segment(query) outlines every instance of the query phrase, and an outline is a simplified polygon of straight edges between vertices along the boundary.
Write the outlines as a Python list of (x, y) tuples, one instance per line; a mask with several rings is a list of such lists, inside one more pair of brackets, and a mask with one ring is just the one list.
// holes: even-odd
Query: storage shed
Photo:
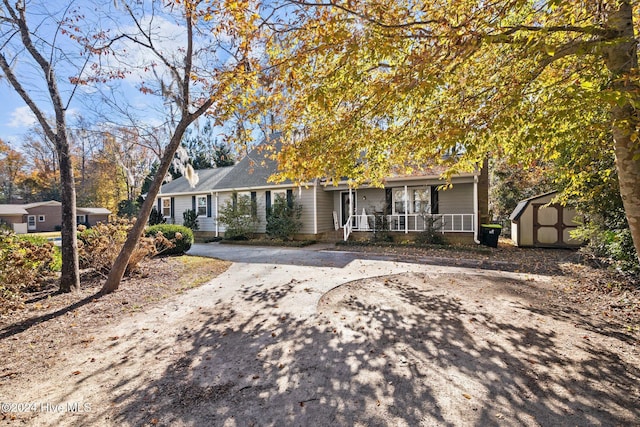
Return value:
[(557, 190), (520, 201), (510, 217), (511, 223), (511, 237), (516, 246), (525, 247), (576, 247), (582, 245), (582, 241), (571, 238), (570, 232), (577, 228), (580, 217), (573, 208), (555, 203), (550, 203), (557, 193)]

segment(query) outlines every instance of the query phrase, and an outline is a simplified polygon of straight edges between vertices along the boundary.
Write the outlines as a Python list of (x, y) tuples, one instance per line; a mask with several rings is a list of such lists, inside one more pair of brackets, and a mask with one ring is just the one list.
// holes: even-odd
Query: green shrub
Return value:
[(606, 229), (600, 224), (594, 221), (580, 227), (572, 233), (573, 237), (587, 241), (586, 245), (580, 249), (581, 253), (592, 262), (597, 264), (609, 266), (626, 273), (640, 273), (640, 268), (632, 238), (629, 228), (618, 228)]
[(155, 206), (154, 206), (151, 211), (148, 221), (148, 224), (151, 226), (159, 224), (162, 224), (166, 222), (166, 220), (161, 212), (158, 211)]
[(36, 288), (42, 285), (44, 279), (52, 275), (55, 267), (55, 246), (44, 238), (24, 238), (12, 232), (4, 230), (0, 232), (0, 312), (7, 310), (21, 308), (25, 290), (29, 288)]
[(270, 237), (283, 240), (288, 240), (292, 239), (293, 235), (299, 232), (302, 226), (300, 219), (302, 211), (302, 206), (293, 198), (289, 201), (284, 197), (277, 195), (272, 205), (269, 213), (267, 217), (266, 232)]
[(371, 242), (392, 242), (393, 239), (390, 233), (390, 227), (388, 218), (386, 215), (379, 213), (375, 213), (374, 216), (374, 225), (373, 223), (374, 232), (371, 237)]
[(227, 200), (223, 205), (219, 211), (218, 220), (225, 225), (225, 230), (224, 235), (225, 239), (236, 240), (245, 240), (253, 238), (257, 230), (259, 222), (257, 215), (257, 204), (253, 202), (249, 196), (234, 193), (232, 200)]
[(415, 240), (418, 245), (444, 245), (446, 241), (441, 231), (441, 220), (427, 215), (422, 215), (423, 220), (425, 225), (424, 230), (417, 235)]
[(147, 228), (145, 234), (150, 237), (156, 237), (161, 235), (170, 241), (174, 246), (170, 248), (158, 247), (158, 253), (171, 254), (183, 254), (189, 250), (194, 241), (193, 231), (187, 227), (181, 225), (167, 224), (158, 224)]
[(194, 231), (198, 230), (199, 228), (198, 216), (196, 211), (192, 209), (189, 209), (183, 212), (183, 225)]

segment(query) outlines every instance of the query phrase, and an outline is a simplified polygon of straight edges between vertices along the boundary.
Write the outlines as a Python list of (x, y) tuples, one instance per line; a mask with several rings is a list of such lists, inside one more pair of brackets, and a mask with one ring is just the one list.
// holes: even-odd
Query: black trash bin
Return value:
[(498, 239), (501, 232), (502, 226), (498, 224), (482, 224), (481, 227), (480, 239), (480, 243), (487, 246), (497, 248), (498, 244)]

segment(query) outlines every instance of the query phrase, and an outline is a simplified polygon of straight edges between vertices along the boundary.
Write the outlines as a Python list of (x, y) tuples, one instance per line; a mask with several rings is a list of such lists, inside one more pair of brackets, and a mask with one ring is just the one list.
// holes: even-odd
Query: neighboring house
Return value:
[(162, 186), (157, 199), (158, 210), (163, 213), (168, 222), (183, 224), (183, 211), (193, 209), (198, 211), (199, 230), (196, 234), (200, 236), (223, 236), (225, 226), (217, 221), (217, 214), (222, 205), (233, 198), (233, 194), (249, 196), (256, 204), (259, 223), (258, 233), (265, 233), (267, 211), (276, 197), (295, 198), (302, 206), (301, 220), (303, 225), (298, 237), (333, 240), (338, 237), (347, 240), (352, 233), (374, 233), (376, 217), (384, 216), (389, 230), (400, 238), (407, 234), (423, 231), (430, 222), (451, 240), (464, 241), (477, 241), (477, 231), (481, 215), (484, 219), (488, 211), (488, 184), (486, 169), (472, 173), (453, 176), (451, 189), (439, 191), (438, 187), (444, 184), (439, 172), (431, 171), (409, 176), (398, 176), (387, 179), (384, 188), (377, 188), (364, 185), (351, 190), (346, 182), (340, 182), (335, 186), (318, 179), (297, 187), (290, 180), (277, 184), (269, 183), (268, 178), (277, 171), (277, 164), (259, 149), (255, 149), (234, 166), (196, 171), (201, 179), (195, 187), (191, 188), (184, 176)]
[(539, 195), (520, 201), (510, 216), (511, 224), (511, 238), (516, 246), (525, 247), (578, 247), (584, 242), (572, 238), (569, 233), (577, 227), (580, 221), (580, 215), (576, 213), (575, 209), (552, 202), (553, 198), (557, 195), (557, 191)]
[[(39, 232), (56, 231), (60, 228), (62, 216), (61, 203), (57, 201), (48, 201), (17, 205), (0, 205), (0, 224), (5, 224), (11, 226), (16, 233)], [(77, 207), (76, 219), (78, 224), (85, 224), (94, 225), (98, 222), (107, 222), (111, 213), (108, 209), (102, 208), (89, 208)]]

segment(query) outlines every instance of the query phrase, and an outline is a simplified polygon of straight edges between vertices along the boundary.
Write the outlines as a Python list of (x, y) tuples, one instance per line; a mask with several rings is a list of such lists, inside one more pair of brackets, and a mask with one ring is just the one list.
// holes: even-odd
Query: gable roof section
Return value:
[(269, 157), (271, 153), (264, 149), (264, 145), (262, 144), (255, 148), (240, 161), (233, 168), (216, 186), (216, 189), (226, 189), (233, 190), (282, 185), (291, 185), (291, 181), (287, 180), (279, 184), (268, 183), (268, 178), (272, 175), (277, 172), (277, 161)]
[(163, 185), (158, 196), (181, 193), (179, 194), (190, 194), (205, 193), (211, 191), (218, 183), (224, 177), (235, 167), (233, 166), (223, 167), (197, 170), (199, 181), (193, 189), (191, 186), (184, 176), (183, 176)]
[(557, 193), (557, 191), (553, 191), (539, 195), (534, 196), (520, 201), (514, 210), (511, 214), (509, 218), (512, 221), (517, 221), (524, 212), (529, 204), (533, 201)]

